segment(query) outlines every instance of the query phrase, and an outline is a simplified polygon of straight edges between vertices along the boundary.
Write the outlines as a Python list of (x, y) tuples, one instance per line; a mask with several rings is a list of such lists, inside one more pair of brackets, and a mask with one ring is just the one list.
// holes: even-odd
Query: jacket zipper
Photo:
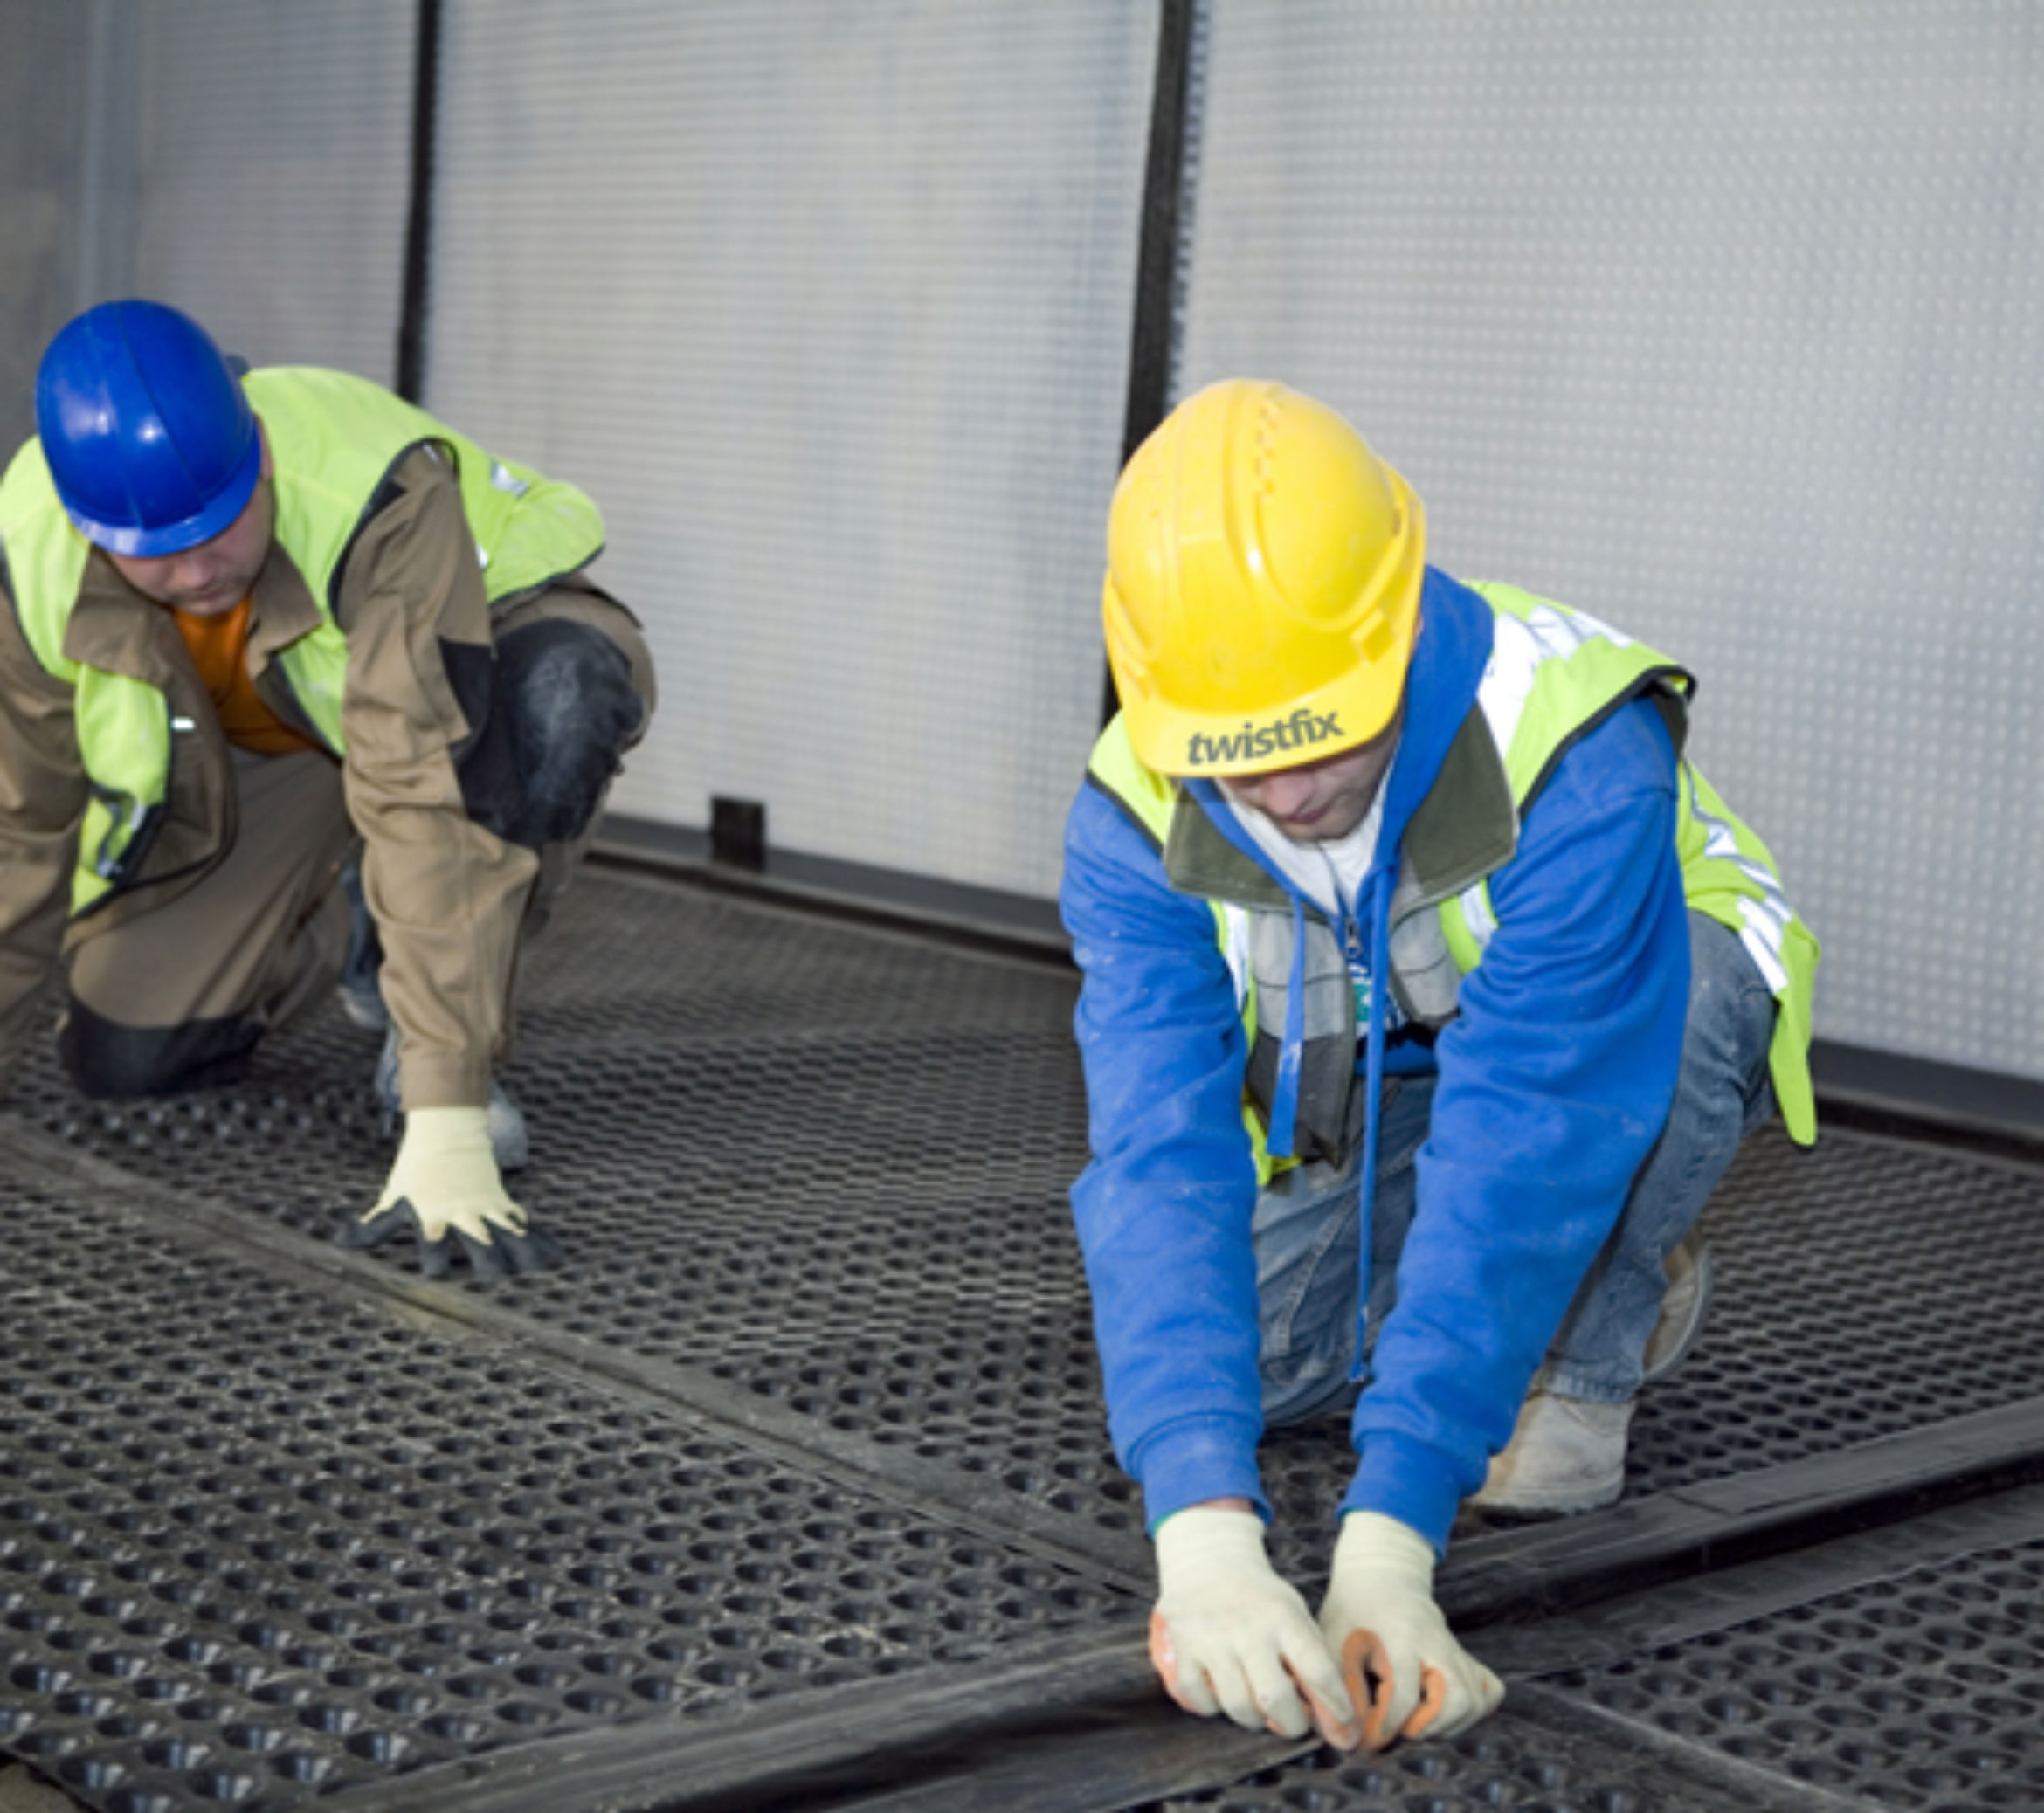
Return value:
[[(267, 662), (263, 675), (253, 682), (258, 696), (293, 729), (311, 740), (319, 748), (340, 760), (340, 754), (311, 720), (293, 686), (280, 652)], [(266, 684), (273, 678), (280, 698), (270, 697), (272, 688)]]

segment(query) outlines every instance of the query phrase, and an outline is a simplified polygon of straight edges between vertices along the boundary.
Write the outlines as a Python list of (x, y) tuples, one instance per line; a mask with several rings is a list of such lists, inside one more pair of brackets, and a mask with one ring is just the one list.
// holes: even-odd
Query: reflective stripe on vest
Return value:
[[(1778, 1003), (1770, 1068), (1785, 1126), (1795, 1140), (1808, 1145), (1815, 1137), (1815, 1108), (1807, 1061), (1818, 943), (1787, 900), (1766, 844), (1731, 812), (1704, 776), (1684, 761), (1679, 764), (1677, 847), (1687, 905), (1736, 933)], [(1479, 691), (1479, 701), (1505, 758), (1516, 796), (1526, 804), (1525, 787), (1536, 787), (1559, 755), (1550, 748), (1550, 728), (1527, 723), (1544, 670), (1556, 662), (1608, 659), (1598, 649), (1634, 650), (1633, 639), (1585, 614), (1509, 587), (1484, 583), (1474, 588), (1497, 612), (1493, 654)], [(1480, 884), (1461, 898), (1462, 923), (1478, 960), (1497, 928), (1486, 884)]]

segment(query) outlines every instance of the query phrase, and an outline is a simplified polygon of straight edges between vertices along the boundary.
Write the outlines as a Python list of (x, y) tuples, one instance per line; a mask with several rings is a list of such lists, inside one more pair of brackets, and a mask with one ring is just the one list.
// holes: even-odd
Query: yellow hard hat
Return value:
[(1108, 652), (1132, 743), (1142, 762), (1159, 773), (1184, 776), (1253, 774), (1313, 761), (1370, 740), (1389, 723), (1399, 702), (1414, 635), (1426, 548), (1423, 509), (1409, 486), (1335, 410), (1274, 383), (1235, 379), (1211, 385), (1181, 403), (1138, 449), (1122, 475), (1110, 509), (1103, 615)]

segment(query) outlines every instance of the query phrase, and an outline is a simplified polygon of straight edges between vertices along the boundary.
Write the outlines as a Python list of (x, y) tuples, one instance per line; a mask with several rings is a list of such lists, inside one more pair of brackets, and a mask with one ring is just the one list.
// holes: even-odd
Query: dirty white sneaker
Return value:
[(1653, 1384), (1670, 1375), (1689, 1355), (1701, 1337), (1710, 1305), (1714, 1279), (1712, 1251), (1699, 1226), (1694, 1226), (1667, 1259), (1666, 1269), (1669, 1282), (1658, 1321), (1643, 1355), (1644, 1384)]
[(1511, 1441), (1492, 1461), (1484, 1486), (1468, 1502), (1485, 1511), (1558, 1515), (1591, 1510), (1615, 1503), (1622, 1493), (1627, 1433), (1633, 1403), (1610, 1404), (1566, 1398), (1536, 1389), (1523, 1404)]

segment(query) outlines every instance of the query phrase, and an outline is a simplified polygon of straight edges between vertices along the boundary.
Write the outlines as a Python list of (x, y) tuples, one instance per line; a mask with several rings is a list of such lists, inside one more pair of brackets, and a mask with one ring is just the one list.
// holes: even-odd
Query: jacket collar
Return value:
[[(122, 674), (162, 687), (177, 667), (181, 645), (171, 612), (131, 588), (103, 551), (94, 546), (88, 556), (77, 598), (66, 627), (63, 651), (66, 658), (100, 671)], [(256, 580), (249, 641), (252, 672), (259, 673), (277, 651), (321, 627), (323, 618), (292, 557), (274, 541)]]
[[(1481, 596), (1431, 565), (1424, 573), (1419, 630), (1408, 672), (1405, 720), (1396, 759), (1387, 777), (1379, 855), (1409, 842), (1406, 886), (1437, 899), (1490, 870), (1511, 852), (1516, 830), (1501, 831), (1497, 810), (1512, 821), (1511, 798), (1487, 730), (1474, 709), (1477, 690), (1491, 653), (1495, 619)], [(1214, 781), (1183, 781), (1165, 843), (1164, 866), (1174, 887), (1249, 906), (1290, 908), (1295, 893), (1241, 827)], [(1476, 816), (1422, 810), (1444, 779), (1462, 783), (1442, 791), (1481, 799), (1488, 810)]]
[(94, 546), (87, 556), (78, 595), (65, 628), (63, 652), (67, 659), (99, 671), (121, 674), (162, 687), (175, 672), (179, 639), (170, 614), (128, 586), (103, 551)]
[(249, 642), (251, 674), (259, 674), (276, 653), (321, 627), (324, 618), (294, 561), (279, 541), (274, 541), (256, 581)]

